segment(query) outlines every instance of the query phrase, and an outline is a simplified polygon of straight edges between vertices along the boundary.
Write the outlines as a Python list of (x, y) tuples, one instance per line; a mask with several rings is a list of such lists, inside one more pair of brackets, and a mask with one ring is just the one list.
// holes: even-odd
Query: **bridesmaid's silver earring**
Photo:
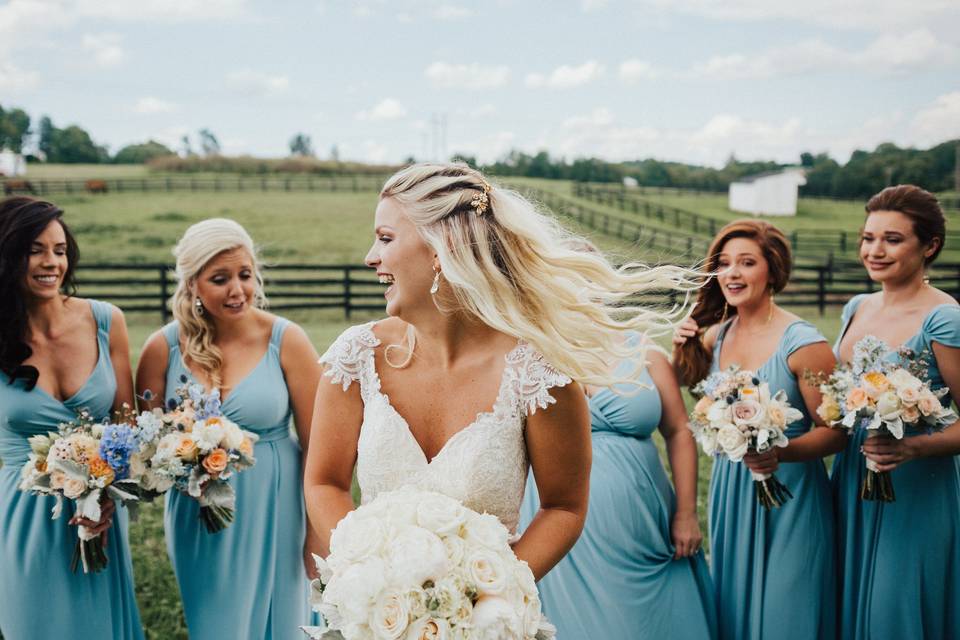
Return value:
[(440, 281), (440, 271), (436, 271), (430, 290), (430, 294), (433, 295), (437, 293), (439, 289)]
[(774, 312), (774, 293), (771, 289), (769, 301), (769, 311), (766, 323), (769, 324), (772, 320)]
[(201, 299), (196, 296), (194, 304), (196, 315), (200, 316), (204, 315), (204, 308)]

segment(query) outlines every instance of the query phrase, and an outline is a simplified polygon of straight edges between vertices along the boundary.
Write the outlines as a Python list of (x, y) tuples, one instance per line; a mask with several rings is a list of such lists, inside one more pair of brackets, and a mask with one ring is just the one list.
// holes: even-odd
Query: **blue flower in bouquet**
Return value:
[(154, 441), (156, 439), (163, 424), (162, 420), (152, 412), (143, 412), (137, 419), (137, 437), (139, 445), (142, 447), (147, 443)]
[(104, 459), (114, 471), (117, 479), (126, 479), (129, 474), (129, 462), (131, 454), (138, 450), (138, 441), (133, 429), (127, 424), (109, 424), (104, 429), (99, 448), (100, 457)]

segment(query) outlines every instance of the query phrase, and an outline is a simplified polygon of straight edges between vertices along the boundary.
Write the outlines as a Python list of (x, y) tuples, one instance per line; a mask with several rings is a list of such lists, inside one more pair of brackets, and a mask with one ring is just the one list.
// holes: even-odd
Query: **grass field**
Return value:
[[(56, 200), (66, 211), (66, 218), (77, 234), (83, 260), (119, 262), (172, 262), (171, 247), (189, 224), (210, 216), (227, 216), (240, 221), (263, 248), (264, 255), (271, 262), (361, 262), (372, 239), (372, 217), (377, 195), (373, 193), (278, 194), (242, 193), (199, 194), (112, 194), (105, 196), (62, 197)], [(148, 639), (187, 638), (176, 584), (165, 550), (162, 525), (162, 504), (145, 505), (130, 532), (138, 599)], [(348, 322), (339, 311), (307, 311), (287, 314), (305, 328), (318, 352), (322, 353), (338, 334), (350, 325), (375, 316), (357, 316)], [(156, 314), (129, 314), (127, 318), (134, 363), (146, 338), (161, 324)], [(796, 311), (814, 322), (831, 340), (837, 331), (839, 311), (833, 308), (821, 318), (808, 309)], [(594, 237), (600, 246), (624, 259), (642, 258), (635, 246), (601, 237)], [(704, 456), (700, 461), (699, 501), (701, 521), (706, 532), (705, 514), (710, 463)]]

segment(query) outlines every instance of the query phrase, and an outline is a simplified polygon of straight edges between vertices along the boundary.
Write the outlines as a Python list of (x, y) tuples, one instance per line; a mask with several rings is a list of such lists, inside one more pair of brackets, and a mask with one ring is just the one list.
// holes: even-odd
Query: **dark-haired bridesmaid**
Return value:
[[(747, 219), (731, 222), (719, 231), (708, 250), (707, 267), (719, 275), (701, 289), (693, 315), (681, 325), (674, 337), (674, 365), (683, 384), (691, 385), (733, 364), (756, 372), (773, 393), (783, 389), (790, 404), (804, 416), (786, 427), (789, 446), (745, 455), (743, 465), (721, 457), (714, 460), (709, 501), (709, 523), (712, 571), (718, 606), (719, 637), (730, 640), (775, 638), (788, 640), (829, 639), (835, 637), (836, 577), (834, 563), (834, 534), (829, 483), (822, 458), (843, 449), (845, 434), (825, 426), (815, 413), (821, 397), (817, 386), (804, 381), (804, 372), (831, 372), (836, 362), (827, 341), (812, 324), (777, 306), (773, 297), (788, 283), (791, 261), (789, 243), (777, 228), (763, 221)], [(794, 496), (783, 505), (768, 511), (757, 500), (750, 471), (775, 474)]]
[[(960, 425), (954, 423), (935, 435), (908, 431), (902, 441), (886, 437), (866, 439), (863, 430), (854, 432), (845, 451), (838, 456), (832, 469), (838, 520), (841, 603), (841, 637), (851, 639), (960, 638), (960, 449)], [(866, 334), (875, 336), (894, 349), (902, 346), (928, 355), (931, 388), (951, 387), (952, 392), (941, 400), (946, 405), (955, 400), (960, 389), (960, 307), (950, 295), (931, 286), (925, 279), (926, 270), (941, 252), (945, 239), (945, 218), (935, 196), (915, 186), (905, 185), (886, 188), (868, 201), (859, 254), (871, 279), (883, 286), (880, 292), (854, 296), (843, 309), (841, 332), (835, 347), (839, 361), (850, 361), (855, 346)], [(875, 461), (880, 471), (890, 471), (895, 492), (895, 502), (861, 501), (858, 494), (865, 473), (865, 457)]]
[[(126, 510), (106, 503), (100, 523), (72, 517), (73, 505), (66, 503), (64, 518), (51, 520), (54, 499), (18, 491), (20, 471), (30, 451), (28, 437), (56, 430), (59, 423), (76, 419), (79, 409), (87, 409), (95, 419), (105, 418), (125, 403), (133, 405), (133, 390), (125, 322), (121, 312), (107, 303), (71, 296), (79, 252), (76, 243), (62, 219), (62, 211), (51, 203), (22, 197), (10, 197), (0, 203), (0, 440), (0, 632), (6, 640), (45, 638), (99, 638), (140, 639), (143, 635), (134, 592)], [(76, 524), (82, 524), (97, 532), (110, 534), (106, 545), (107, 567), (98, 573), (71, 572), (71, 558), (77, 538)]]

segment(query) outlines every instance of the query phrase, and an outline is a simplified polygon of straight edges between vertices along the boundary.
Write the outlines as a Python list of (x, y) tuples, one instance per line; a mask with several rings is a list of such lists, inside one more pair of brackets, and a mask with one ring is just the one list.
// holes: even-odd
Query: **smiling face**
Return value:
[(28, 258), (28, 264), (23, 285), (25, 293), (29, 296), (41, 299), (52, 299), (58, 296), (66, 273), (69, 267), (67, 239), (63, 226), (55, 220), (48, 224), (36, 239), (32, 242)]
[(365, 259), (367, 266), (375, 269), (381, 281), (390, 285), (385, 293), (386, 311), (390, 316), (407, 317), (428, 306), (436, 310), (430, 292), (435, 273), (436, 255), (418, 233), (415, 226), (393, 198), (384, 198), (378, 204), (375, 215), (374, 242)]
[(913, 229), (913, 223), (909, 217), (897, 211), (881, 211), (870, 212), (867, 218), (861, 235), (860, 256), (871, 279), (877, 282), (898, 282), (922, 276), (925, 259), (934, 253), (935, 246), (923, 246)]
[(769, 297), (770, 285), (769, 265), (758, 243), (752, 239), (737, 237), (729, 240), (721, 247), (717, 265), (719, 285), (727, 303), (733, 307), (750, 306), (761, 304)]
[(194, 296), (201, 299), (205, 312), (213, 319), (231, 321), (240, 318), (250, 310), (254, 300), (257, 286), (253, 258), (245, 248), (235, 248), (218, 254), (208, 262), (197, 276), (193, 285)]

